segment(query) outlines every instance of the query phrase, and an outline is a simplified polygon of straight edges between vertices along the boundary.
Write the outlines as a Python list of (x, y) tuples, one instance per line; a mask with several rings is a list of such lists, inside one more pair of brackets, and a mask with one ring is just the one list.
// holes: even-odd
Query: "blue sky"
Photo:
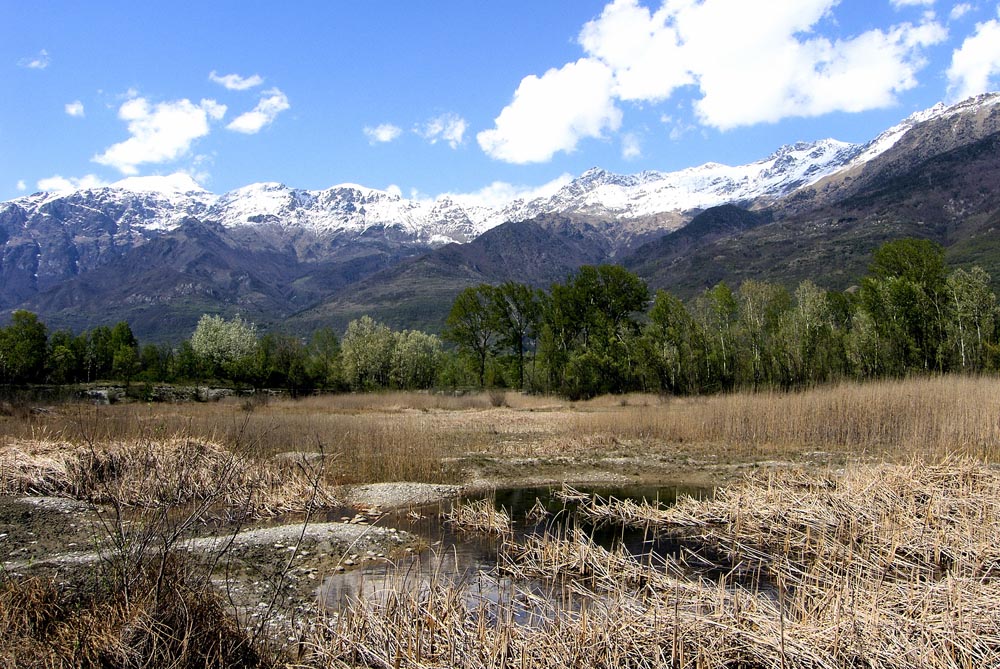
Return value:
[(346, 182), (426, 197), (448, 192), (504, 197), (600, 166), (619, 173), (678, 169), (711, 161), (738, 165), (764, 157), (783, 143), (829, 137), (862, 143), (916, 110), (1000, 87), (1000, 3), (932, 0), (640, 0), (488, 3), (448, 1), (134, 3), (129, 2), (0, 2), (6, 28), (0, 56), (4, 94), (0, 106), (0, 201), (38, 190), (111, 183), (127, 176), (187, 172), (216, 194), (262, 180), (315, 190)]

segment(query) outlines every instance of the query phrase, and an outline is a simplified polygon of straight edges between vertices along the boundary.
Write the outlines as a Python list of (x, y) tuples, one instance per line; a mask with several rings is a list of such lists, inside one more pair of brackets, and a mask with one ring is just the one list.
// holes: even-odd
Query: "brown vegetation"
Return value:
[[(424, 394), (337, 395), (260, 403), (65, 405), (36, 410), (0, 412), (0, 494), (47, 494), (112, 503), (121, 541), (112, 544), (103, 578), (74, 576), (67, 582), (6, 573), (0, 583), (0, 666), (255, 666), (271, 659), (199, 571), (197, 575), (170, 550), (183, 525), (213, 504), (258, 516), (337, 504), (336, 483), (391, 481), (455, 482), (569, 479), (586, 472), (637, 480), (730, 482), (712, 500), (683, 500), (672, 508), (597, 499), (584, 507), (593, 519), (631, 524), (683, 539), (680, 557), (644, 557), (603, 549), (578, 530), (517, 541), (505, 529), (499, 586), (488, 593), (445, 582), (382, 591), (315, 622), (313, 635), (295, 648), (302, 664), (315, 667), (704, 667), (779, 668), (1000, 666), (1000, 470), (1000, 379), (941, 377), (865, 384), (843, 384), (790, 394), (752, 393), (693, 398), (629, 395), (574, 402), (506, 393), (501, 407), (487, 394), (460, 397)], [(490, 531), (511, 526), (484, 503), (456, 507), (452, 521)], [(129, 508), (143, 509), (146, 531), (127, 522)], [(161, 509), (188, 509), (180, 520), (160, 516)]]
[(524, 544), (509, 544), (502, 569), (522, 582), (533, 577), (550, 586), (527, 585), (503, 596), (477, 596), (457, 586), (441, 585), (418, 591), (402, 588), (356, 602), (318, 631), (312, 643), (314, 660), (324, 666), (487, 667), (731, 667), (754, 668), (925, 667), (929, 668), (997, 666), (1000, 661), (1000, 559), (995, 540), (1000, 528), (1000, 473), (968, 460), (937, 466), (852, 466), (843, 474), (754, 476), (707, 501), (688, 500), (672, 509), (647, 508), (644, 523), (657, 532), (697, 529), (687, 540), (701, 565), (721, 557), (728, 573), (716, 578), (703, 578), (682, 559), (642, 558), (596, 546), (583, 532), (529, 538)]

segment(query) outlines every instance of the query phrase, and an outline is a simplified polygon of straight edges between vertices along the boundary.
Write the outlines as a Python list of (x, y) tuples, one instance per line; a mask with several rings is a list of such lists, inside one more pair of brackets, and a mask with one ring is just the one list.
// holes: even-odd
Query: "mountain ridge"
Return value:
[[(266, 323), (310, 320), (307, 314), (334, 313), (324, 305), (359, 305), (361, 296), (389, 300), (414, 291), (389, 285), (401, 281), (420, 282), (424, 270), (437, 290), (423, 291), (424, 307), (471, 281), (494, 281), (510, 275), (537, 286), (551, 280), (555, 268), (561, 280), (574, 264), (631, 259), (646, 244), (672, 239), (670, 252), (647, 251), (641, 264), (650, 278), (665, 276), (656, 263), (690, 264), (685, 257), (748, 235), (765, 235), (767, 226), (806, 227), (820, 225), (819, 217), (837, 218), (837, 203), (873, 197), (880, 187), (902, 178), (925, 161), (979, 140), (1000, 128), (1000, 94), (990, 94), (949, 106), (939, 105), (912, 115), (864, 145), (825, 140), (788, 144), (755, 163), (734, 167), (712, 163), (673, 172), (647, 171), (625, 176), (594, 168), (542, 197), (514, 200), (501, 207), (480, 207), (466, 196), (448, 194), (433, 200), (409, 200), (398, 194), (348, 183), (312, 192), (275, 183), (252, 184), (221, 195), (210, 194), (187, 175), (127, 178), (108, 186), (63, 193), (37, 193), (0, 204), (0, 308), (31, 308), (61, 324), (82, 327), (108, 317), (111, 304), (133, 314), (140, 304), (165, 310), (178, 333), (199, 315), (198, 311), (242, 312)], [(699, 213), (724, 205), (737, 205), (767, 213), (764, 219), (714, 213), (714, 223), (677, 236)], [(211, 235), (213, 253), (197, 253), (199, 235)]]

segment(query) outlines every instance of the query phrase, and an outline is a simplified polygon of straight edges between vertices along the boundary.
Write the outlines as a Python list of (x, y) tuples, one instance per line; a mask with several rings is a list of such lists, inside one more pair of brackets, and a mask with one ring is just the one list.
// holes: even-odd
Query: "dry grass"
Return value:
[(503, 509), (496, 509), (491, 499), (485, 498), (479, 500), (457, 504), (444, 514), (444, 522), (461, 531), (506, 536), (512, 532), (512, 521), (510, 515)]
[(211, 505), (238, 511), (241, 516), (260, 517), (308, 509), (340, 506), (339, 501), (320, 470), (311, 471), (302, 464), (281, 467), (272, 462), (264, 462), (214, 443), (189, 439), (173, 439), (162, 441), (110, 442), (92, 446), (75, 446), (66, 442), (43, 441), (13, 441), (0, 448), (0, 494), (26, 494), (64, 496), (99, 503), (110, 503), (120, 507), (157, 508), (175, 508), (194, 503)]
[(81, 667), (170, 667), (181, 669), (278, 666), (269, 650), (242, 629), (215, 590), (191, 580), (183, 565), (171, 559), (163, 565), (150, 563), (133, 572), (128, 594), (115, 582), (103, 579), (99, 574), (79, 574), (70, 582), (59, 583), (46, 577), (18, 578), (0, 575), (0, 667), (12, 669), (69, 669)]
[(661, 407), (650, 401), (644, 406), (633, 397), (625, 406), (579, 414), (571, 431), (578, 435), (614, 435), (617, 439), (676, 444), (716, 444), (732, 455), (793, 453), (807, 449), (906, 460), (918, 455), (932, 458), (958, 454), (995, 460), (1000, 454), (1000, 378), (950, 376), (899, 381), (843, 384), (794, 393), (742, 393), (722, 396), (666, 399)]
[(644, 522), (661, 531), (695, 532), (688, 544), (705, 556), (723, 557), (731, 572), (713, 579), (701, 577), (679, 558), (638, 558), (598, 547), (582, 532), (529, 538), (524, 544), (508, 544), (503, 572), (525, 584), (505, 594), (472, 592), (448, 585), (398, 589), (356, 602), (329, 621), (312, 639), (313, 661), (323, 666), (468, 667), (655, 667), (771, 669), (996, 667), (1000, 662), (1000, 554), (995, 539), (1000, 531), (1000, 472), (965, 459), (936, 467), (895, 465), (853, 467), (840, 476), (778, 473), (767, 477), (753, 477), (707, 501), (689, 500), (668, 511), (653, 507), (638, 511)]
[[(556, 475), (568, 465), (622, 472), (622, 458), (633, 462), (631, 473), (650, 471), (650, 462), (660, 468), (652, 474), (667, 480), (704, 468), (708, 480), (726, 479), (726, 466), (774, 460), (838, 465), (853, 460), (905, 462), (916, 455), (933, 461), (953, 454), (993, 461), (1000, 457), (1000, 378), (942, 377), (863, 384), (848, 383), (789, 394), (767, 393), (688, 398), (636, 395), (605, 397), (579, 403), (507, 392), (504, 396), (507, 406), (494, 407), (487, 393), (458, 396), (422, 393), (350, 394), (273, 401), (252, 408), (237, 400), (187, 404), (64, 405), (49, 412), (0, 416), (0, 441), (40, 439), (82, 444), (135, 440), (164, 441), (180, 436), (252, 450), (264, 457), (287, 451), (324, 452), (338, 462), (331, 475), (338, 484), (405, 480), (444, 483), (465, 483), (476, 468), (500, 468), (492, 478), (535, 475), (541, 465)], [(503, 465), (509, 461), (522, 461), (526, 470), (519, 474)]]

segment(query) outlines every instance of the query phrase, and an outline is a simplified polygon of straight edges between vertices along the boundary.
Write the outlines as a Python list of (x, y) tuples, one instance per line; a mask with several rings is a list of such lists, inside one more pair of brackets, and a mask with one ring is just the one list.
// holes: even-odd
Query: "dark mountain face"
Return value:
[[(709, 178), (720, 166), (705, 166), (682, 173), (620, 176), (593, 169), (545, 202), (523, 203), (518, 212), (533, 211), (533, 217), (496, 226), (469, 242), (430, 248), (443, 229), (463, 241), (474, 225), (455, 203), (441, 201), (429, 212), (384, 193), (352, 187), (313, 193), (265, 183), (218, 197), (197, 189), (152, 194), (109, 188), (57, 196), (38, 194), (0, 205), (0, 309), (25, 308), (37, 312), (50, 327), (88, 328), (124, 319), (146, 341), (177, 341), (189, 335), (201, 313), (240, 314), (266, 328), (277, 327), (305, 332), (321, 325), (339, 328), (365, 312), (395, 326), (439, 331), (455, 295), (465, 286), (511, 280), (546, 288), (583, 265), (618, 261), (645, 278), (653, 288), (666, 288), (686, 298), (722, 280), (734, 285), (751, 278), (795, 284), (807, 278), (829, 288), (846, 288), (864, 274), (873, 250), (887, 240), (905, 236), (930, 238), (944, 245), (952, 262), (982, 265), (1000, 280), (1000, 104), (996, 95), (916, 115), (863, 148), (830, 141), (786, 147), (775, 154), (764, 173), (750, 165), (745, 178), (730, 178), (722, 185)], [(687, 201), (676, 190), (697, 181), (717, 200), (731, 191), (764, 194), (761, 199), (708, 208), (704, 212), (657, 209), (657, 203)], [(831, 175), (788, 196), (785, 188), (811, 179), (810, 168)], [(264, 206), (278, 197), (277, 215)]]
[(342, 330), (351, 319), (367, 314), (398, 328), (415, 328), (433, 332), (440, 331), (454, 298), (462, 289), (482, 283), (499, 283), (513, 281), (546, 288), (553, 283), (564, 280), (581, 265), (601, 263), (608, 259), (611, 243), (588, 228), (588, 224), (568, 216), (546, 215), (532, 220), (504, 224), (486, 232), (468, 244), (451, 244), (394, 266), (347, 287), (333, 299), (295, 316), (291, 322), (297, 329), (308, 330), (326, 324)]
[(362, 278), (402, 259), (406, 253), (368, 248), (366, 254), (355, 248), (346, 260), (332, 256), (320, 261), (301, 262), (292, 247), (274, 249), (265, 241), (246, 237), (235, 241), (223, 227), (190, 218), (176, 229), (144, 241), (91, 271), (31, 295), (19, 305), (43, 315), (50, 327), (80, 330), (111, 321), (128, 320), (139, 337), (147, 341), (178, 341), (189, 336), (202, 313), (238, 314), (267, 328), (276, 326), (289, 315)]
[[(625, 261), (655, 288), (663, 288), (687, 297), (722, 280), (734, 286), (749, 278), (786, 283), (791, 286), (807, 278), (829, 288), (844, 289), (857, 281), (865, 272), (875, 248), (889, 240), (904, 237), (928, 238), (944, 245), (950, 261), (961, 264), (979, 264), (1000, 279), (1000, 132), (900, 168), (897, 161), (891, 170), (868, 173), (865, 187), (851, 188), (849, 197), (808, 210), (775, 208), (771, 223), (745, 226), (734, 224), (723, 234), (692, 235), (691, 226), (640, 249)], [(729, 213), (724, 218), (739, 221)]]

